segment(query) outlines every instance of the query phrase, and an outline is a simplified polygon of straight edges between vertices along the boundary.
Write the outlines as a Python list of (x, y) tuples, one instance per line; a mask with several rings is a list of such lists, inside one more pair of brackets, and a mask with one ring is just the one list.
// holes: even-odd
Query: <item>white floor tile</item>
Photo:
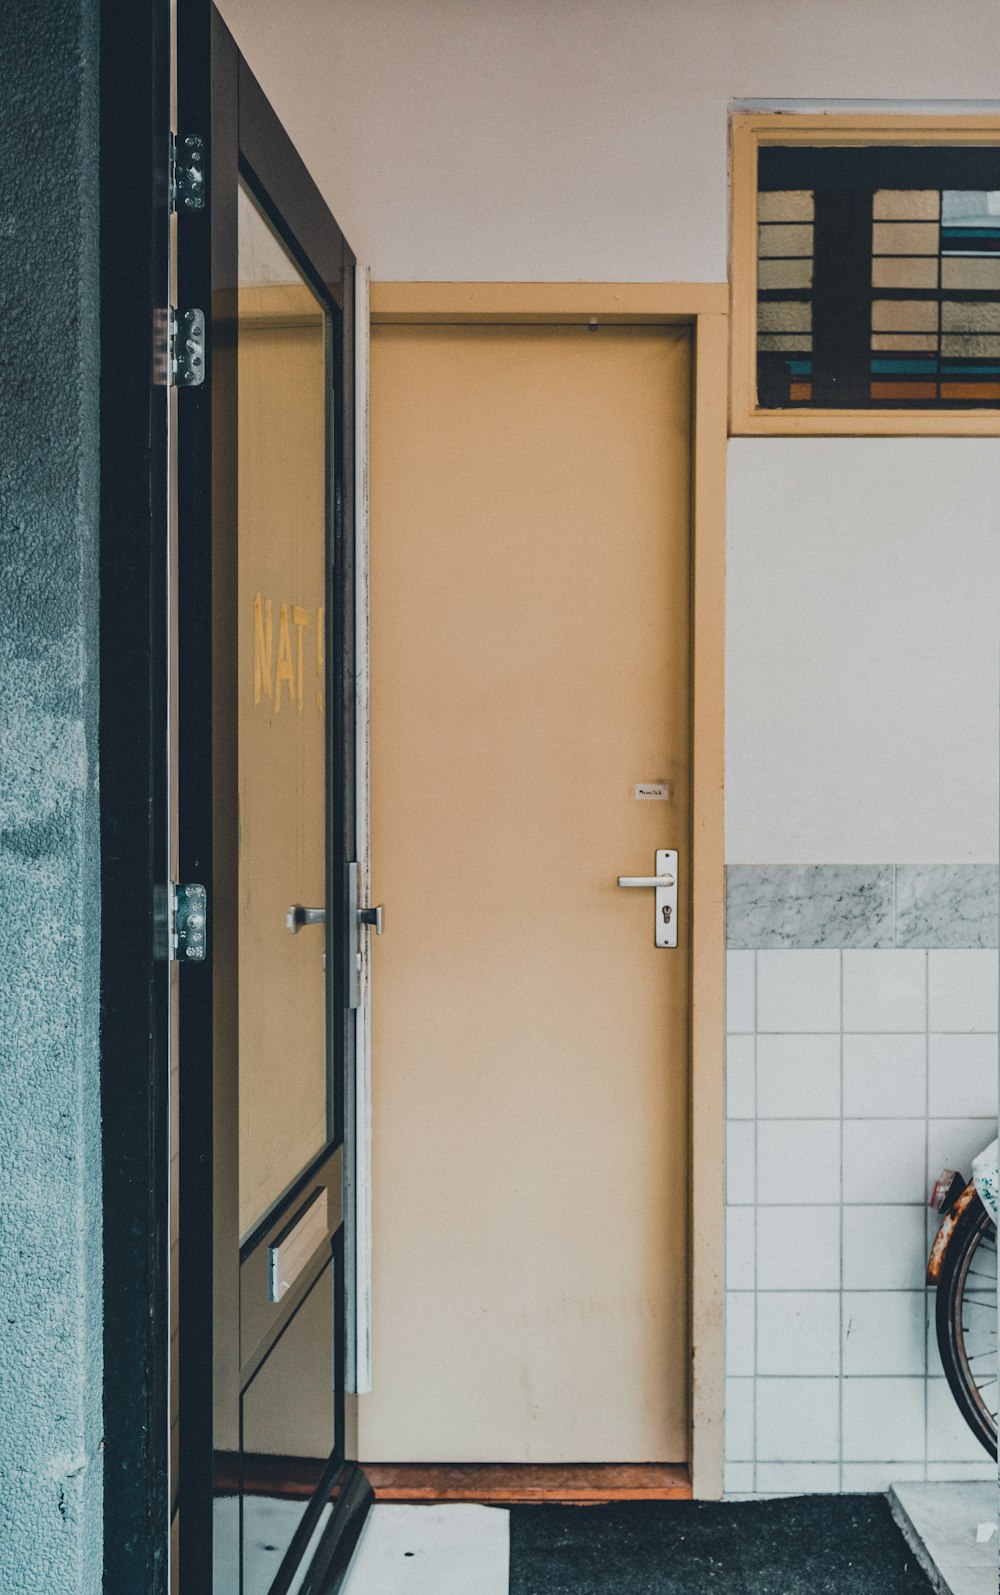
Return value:
[(345, 1595), (509, 1595), (509, 1512), (503, 1509), (471, 1504), (415, 1506), (384, 1503), (374, 1505), (368, 1516), (343, 1589)]
[[(267, 1595), (290, 1540), (301, 1518), (303, 1507), (300, 1501), (255, 1498), (253, 1502), (253, 1521), (247, 1525), (248, 1548), (251, 1552), (244, 1570), (243, 1595)], [(239, 1595), (239, 1501), (235, 1496), (216, 1499), (213, 1508), (213, 1595)], [(289, 1595), (297, 1595), (306, 1574), (309, 1559), (323, 1533), (331, 1509), (327, 1507), (321, 1516), (303, 1560), (301, 1571), (289, 1587)]]
[(955, 1595), (993, 1595), (997, 1588), (997, 1543), (995, 1535), (980, 1542), (977, 1531), (981, 1522), (996, 1524), (997, 1498), (995, 1479), (988, 1484), (966, 1483), (898, 1484), (889, 1500), (893, 1513), (910, 1545), (917, 1547), (922, 1560), (935, 1568), (934, 1588)]

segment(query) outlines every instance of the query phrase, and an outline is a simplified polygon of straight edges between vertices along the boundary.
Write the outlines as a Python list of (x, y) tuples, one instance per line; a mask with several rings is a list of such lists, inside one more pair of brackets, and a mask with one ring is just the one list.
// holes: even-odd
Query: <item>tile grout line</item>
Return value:
[[(924, 1188), (926, 1201), (929, 1172), (929, 1132), (930, 1128), (929, 1077), (929, 1039), (930, 1027), (929, 1004), (929, 979), (930, 973), (929, 952), (924, 950), (924, 996), (925, 1024), (924, 1047), (925, 1071), (925, 1110), (924, 1157), (925, 1173)], [(923, 1346), (924, 1386), (923, 1418), (924, 1440), (923, 1477), (926, 1483), (930, 1448), (929, 1441), (929, 1382), (928, 1343), (930, 1312), (930, 1294), (925, 1290), (925, 1300)], [(924, 1222), (925, 1251), (928, 1231), (927, 1211), (925, 1207)]]
[(759, 1254), (758, 1147), (759, 1107), (758, 1080), (758, 975), (759, 959), (756, 949), (753, 953), (753, 1023), (754, 1135), (753, 1159), (754, 1177), (753, 1234), (754, 1258), (753, 1328), (752, 1455), (752, 1488), (756, 1493), (758, 1476), (758, 1356), (759, 1334)]
[(841, 1494), (844, 1489), (844, 1408), (845, 1392), (844, 1369), (844, 1145), (844, 954), (841, 948), (839, 962), (839, 1009), (840, 1025), (839, 1048), (840, 1072), (840, 1197), (838, 1217), (839, 1263), (839, 1323), (840, 1329), (838, 1355), (839, 1398), (838, 1403), (838, 1487)]

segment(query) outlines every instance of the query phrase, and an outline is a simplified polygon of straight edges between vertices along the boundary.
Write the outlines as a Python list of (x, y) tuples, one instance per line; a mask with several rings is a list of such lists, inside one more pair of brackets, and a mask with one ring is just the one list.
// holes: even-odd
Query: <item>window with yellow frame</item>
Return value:
[(732, 123), (732, 328), (731, 429), (734, 433), (1000, 433), (1000, 117), (805, 116), (774, 114), (737, 116)]

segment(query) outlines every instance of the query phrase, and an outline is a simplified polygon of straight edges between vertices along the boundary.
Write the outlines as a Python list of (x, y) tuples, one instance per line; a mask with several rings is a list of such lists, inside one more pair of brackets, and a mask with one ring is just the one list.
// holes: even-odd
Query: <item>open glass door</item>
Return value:
[[(352, 894), (354, 843), (353, 709), (353, 253), (222, 23), (206, 0), (180, 0), (178, 15), (177, 435), (180, 904), (194, 903), (179, 1012), (179, 1586), (185, 1595), (276, 1595), (313, 1589), (350, 1550), (367, 1503), (367, 1484), (345, 1454), (344, 1254), (345, 1098), (353, 1041), (359, 915)], [(194, 310), (205, 314), (206, 348), (185, 371), (185, 339), (198, 340)], [(200, 921), (202, 886), (207, 900), (207, 944)]]

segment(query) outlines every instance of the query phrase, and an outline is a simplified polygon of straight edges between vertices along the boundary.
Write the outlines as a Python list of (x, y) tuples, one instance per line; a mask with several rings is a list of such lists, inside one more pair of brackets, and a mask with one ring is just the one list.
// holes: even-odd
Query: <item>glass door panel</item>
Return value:
[(330, 1136), (326, 1023), (325, 595), (329, 376), (328, 314), (242, 180), (238, 198), (238, 570), (239, 649), (238, 728), (239, 1230), (245, 1237), (325, 1146)]

